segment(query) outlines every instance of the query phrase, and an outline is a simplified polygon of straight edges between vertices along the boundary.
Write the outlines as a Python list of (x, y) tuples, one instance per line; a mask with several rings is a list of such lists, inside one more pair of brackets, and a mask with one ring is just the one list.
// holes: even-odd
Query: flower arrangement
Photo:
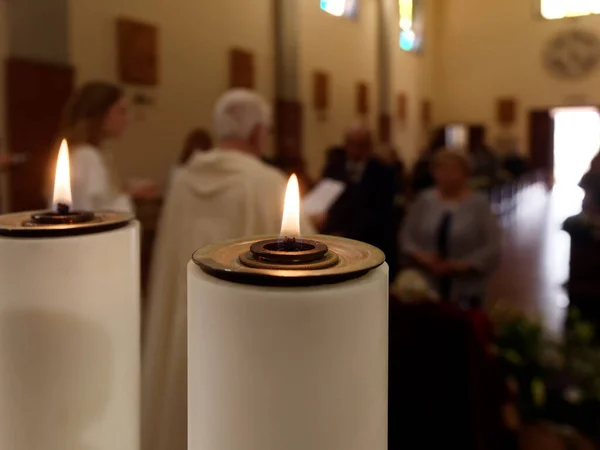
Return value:
[(552, 339), (547, 336), (538, 322), (505, 308), (497, 309), (491, 315), (496, 328), (497, 338), (495, 351), (506, 376), (508, 385), (513, 395), (520, 424), (531, 424), (545, 422), (572, 428), (600, 443), (600, 351), (594, 339), (594, 327), (582, 318), (578, 311), (573, 311), (569, 315), (563, 338), (559, 340)]
[(405, 303), (434, 302), (439, 302), (439, 297), (437, 293), (429, 284), (420, 271), (410, 269), (401, 272), (394, 281), (390, 289), (391, 294), (395, 296), (399, 300)]

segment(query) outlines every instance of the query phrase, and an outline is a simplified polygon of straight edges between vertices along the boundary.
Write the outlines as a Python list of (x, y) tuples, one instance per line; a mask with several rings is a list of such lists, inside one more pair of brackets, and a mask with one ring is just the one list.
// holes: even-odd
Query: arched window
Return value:
[(558, 19), (596, 14), (600, 14), (600, 0), (541, 0), (541, 16), (548, 20)]
[[(351, 18), (356, 17), (357, 13), (358, 5), (358, 0), (320, 0), (320, 6), (322, 10), (326, 12), (335, 16), (342, 17), (347, 17)], [(286, 0), (279, 0), (284, 1)]]
[(422, 0), (398, 0), (399, 8), (399, 25), (400, 29), (399, 44), (401, 48), (406, 51), (412, 51), (417, 52), (422, 49), (423, 39), (423, 17)]

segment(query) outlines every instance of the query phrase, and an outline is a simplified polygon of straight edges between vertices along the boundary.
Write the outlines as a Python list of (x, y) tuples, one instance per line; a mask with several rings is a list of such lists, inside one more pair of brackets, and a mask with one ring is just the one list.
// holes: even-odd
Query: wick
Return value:
[(296, 240), (294, 237), (290, 238), (291, 237), (285, 237), (283, 241), (282, 250), (285, 251), (289, 252), (297, 250)]
[(70, 206), (66, 204), (62, 203), (58, 203), (57, 206), (57, 211), (60, 215), (64, 215), (68, 214), (70, 210)]

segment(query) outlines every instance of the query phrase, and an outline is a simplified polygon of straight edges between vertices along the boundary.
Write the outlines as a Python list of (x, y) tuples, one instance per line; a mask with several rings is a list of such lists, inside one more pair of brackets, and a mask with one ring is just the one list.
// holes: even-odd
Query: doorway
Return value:
[(556, 185), (568, 187), (577, 186), (582, 177), (589, 168), (590, 163), (600, 148), (600, 111), (594, 107), (574, 107), (572, 108), (557, 108), (552, 111), (554, 122), (554, 178)]

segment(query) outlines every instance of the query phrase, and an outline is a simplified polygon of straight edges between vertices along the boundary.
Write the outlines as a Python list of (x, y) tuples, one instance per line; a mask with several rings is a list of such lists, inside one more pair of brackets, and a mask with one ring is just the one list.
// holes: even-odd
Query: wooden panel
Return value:
[(117, 19), (117, 39), (118, 65), (120, 80), (124, 83), (153, 86), (158, 84), (159, 59), (158, 52), (158, 29), (156, 26), (124, 18)]
[(406, 93), (400, 93), (397, 97), (397, 117), (399, 121), (403, 124), (407, 122), (408, 118), (408, 101)]
[(501, 98), (497, 100), (496, 109), (496, 117), (497, 121), (500, 125), (509, 126), (515, 123), (516, 119), (516, 112), (517, 106), (516, 99), (512, 98)]
[(391, 123), (391, 116), (387, 114), (382, 114), (379, 119), (379, 139), (381, 143), (385, 144), (389, 144), (391, 141), (391, 132), (392, 128)]
[(529, 118), (530, 157), (533, 168), (545, 171), (550, 175), (553, 169), (554, 163), (554, 120), (549, 110), (531, 111)]
[(302, 118), (302, 106), (299, 102), (280, 99), (276, 101), (275, 114), (275, 134), (277, 157), (286, 159), (300, 157), (302, 153), (302, 129), (303, 125)]
[(314, 85), (314, 108), (319, 111), (326, 111), (329, 107), (329, 75), (323, 72), (316, 72), (313, 79)]
[(486, 130), (485, 126), (481, 125), (468, 125), (468, 141), (467, 148), (468, 146), (468, 151), (473, 152), (480, 149), (484, 147), (486, 142)]
[(239, 88), (254, 89), (255, 85), (255, 72), (254, 55), (250, 52), (240, 49), (232, 49), (230, 52), (230, 87), (235, 88)]
[(432, 108), (431, 101), (429, 100), (423, 100), (421, 107), (421, 118), (423, 126), (427, 126), (431, 125), (432, 119)]
[(58, 135), (63, 110), (73, 90), (73, 71), (71, 67), (50, 65), (42, 63), (22, 60), (9, 59), (6, 64), (6, 108), (8, 148), (11, 153), (24, 154), (28, 156), (26, 163), (20, 166), (12, 173), (10, 187), (11, 209), (15, 211), (42, 209), (47, 207), (48, 201), (46, 197), (49, 179), (56, 162)]
[(369, 91), (368, 86), (365, 82), (360, 82), (357, 86), (356, 99), (356, 103), (357, 113), (360, 115), (368, 115), (369, 111)]

